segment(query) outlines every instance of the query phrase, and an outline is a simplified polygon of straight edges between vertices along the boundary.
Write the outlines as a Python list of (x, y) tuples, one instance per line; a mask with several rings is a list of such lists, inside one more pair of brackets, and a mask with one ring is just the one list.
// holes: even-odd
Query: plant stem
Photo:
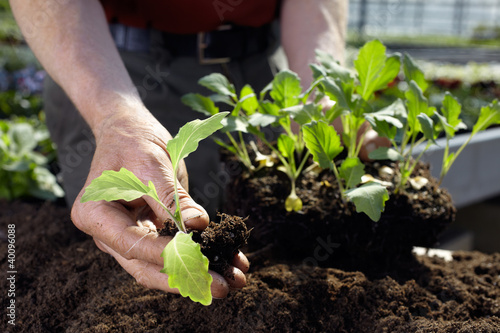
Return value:
[(456, 152), (450, 161), (449, 160), (447, 164), (448, 155), (449, 151), (448, 152), (449, 146), (449, 142), (448, 138), (447, 141), (445, 149), (445, 154), (443, 157), (443, 163), (440, 175), (440, 177), (438, 185), (442, 185), (441, 184), (444, 178), (454, 162), (465, 147), (466, 146), (468, 145), (475, 133), (471, 133), (469, 137), (461, 146)]
[[(245, 146), (245, 151), (242, 150), (236, 141), (233, 137), (229, 132), (225, 132), (231, 142), (233, 146), (236, 150), (237, 151), (237, 155), (240, 160), (250, 171), (254, 171), (254, 167), (247, 152)], [(244, 141), (242, 144), (243, 148), (244, 146)]]
[(302, 160), (298, 168), (297, 167), (295, 178), (299, 178), (298, 177), (302, 171), (302, 170), (310, 155), (311, 154), (310, 151), (307, 151)]
[(428, 141), (427, 145), (426, 146), (422, 151), (417, 157), (418, 158), (414, 159), (414, 163), (412, 165), (409, 170), (410, 175), (411, 174), (416, 166), (416, 165), (423, 155), (430, 147), (432, 145), (432, 141)]
[(345, 190), (337, 168), (334, 161), (332, 161), (332, 169), (336, 178), (340, 191), (341, 197), (344, 202), (345, 202), (345, 196), (344, 192)]
[[(416, 132), (411, 138), (410, 148), (409, 146), (408, 152), (405, 152), (403, 156), (406, 156), (404, 162), (399, 164), (400, 166), (400, 173), (401, 175), (400, 180), (398, 186), (395, 191), (395, 193), (397, 193), (405, 187), (409, 175), (407, 171), (408, 170), (409, 170), (411, 154), (413, 150), (415, 144), (416, 136)], [(410, 141), (410, 139), (407, 140)]]
[(356, 148), (354, 157), (360, 156), (359, 155), (360, 151), (365, 138), (366, 134), (367, 131), (364, 131), (359, 140)]
[(174, 171), (174, 196), (176, 208), (176, 214), (174, 214), (174, 217), (176, 217), (180, 220), (176, 221), (178, 219), (174, 219), (174, 221), (178, 229), (183, 232), (186, 232), (186, 230), (182, 216), (181, 208), (180, 207), (178, 191), (177, 184), (177, 167)]

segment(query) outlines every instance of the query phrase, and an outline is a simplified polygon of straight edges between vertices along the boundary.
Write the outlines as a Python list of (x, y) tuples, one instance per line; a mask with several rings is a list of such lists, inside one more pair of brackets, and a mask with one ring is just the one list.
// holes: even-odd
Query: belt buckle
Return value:
[[(209, 46), (206, 42), (206, 38), (207, 34), (206, 32), (199, 32), (197, 36), (197, 45), (198, 57), (199, 63), (203, 65), (222, 64), (229, 63), (232, 59), (228, 57), (216, 58), (207, 58), (205, 55), (205, 49)], [(222, 25), (216, 31), (228, 30), (232, 29), (230, 25)]]

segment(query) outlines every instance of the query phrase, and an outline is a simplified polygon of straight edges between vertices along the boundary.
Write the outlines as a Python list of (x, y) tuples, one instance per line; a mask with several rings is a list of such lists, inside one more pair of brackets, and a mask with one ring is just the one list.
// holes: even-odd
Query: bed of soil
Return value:
[(314, 266), (311, 262), (288, 262), (267, 259), (263, 252), (247, 255), (253, 260), (245, 289), (232, 291), (226, 300), (215, 300), (208, 308), (178, 296), (146, 289), (134, 281), (110, 256), (99, 251), (91, 239), (72, 226), (67, 208), (48, 203), (0, 202), (0, 250), (1, 306), (4, 310), (8, 304), (6, 276), (7, 269), (6, 246), (7, 224), (16, 224), (16, 326), (9, 326), (3, 309), (0, 324), (0, 332), (282, 332), (500, 332), (500, 254), (485, 254), (477, 252), (456, 253), (451, 263), (437, 258), (417, 257), (409, 274), (393, 274), (379, 278), (371, 278), (361, 272)]
[[(405, 264), (411, 260), (411, 253), (413, 246), (433, 247), (442, 231), (454, 220), (456, 211), (449, 193), (438, 186), (437, 180), (432, 177), (428, 164), (418, 163), (411, 176), (427, 178), (429, 182), (419, 191), (409, 187), (395, 195), (394, 187), (388, 187), (390, 198), (386, 203), (385, 208), (379, 221), (375, 222), (363, 213), (357, 213), (353, 204), (344, 202), (340, 197), (338, 186), (332, 171), (327, 170), (305, 172), (297, 179), (297, 194), (303, 202), (303, 208), (298, 212), (287, 212), (284, 203), (290, 191), (290, 182), (285, 174), (273, 168), (261, 169), (251, 177), (242, 166), (239, 173), (233, 173), (227, 188), (228, 195), (224, 211), (239, 216), (248, 216), (247, 224), (251, 231), (249, 252), (268, 246), (273, 247), (272, 256), (284, 259), (306, 259), (310, 256), (324, 257), (319, 254), (318, 246), (322, 247), (329, 254), (317, 262), (322, 266), (362, 271), (372, 276), (383, 275), (395, 265)], [(395, 162), (384, 161), (367, 163), (365, 172), (380, 180), (394, 184), (398, 182), (399, 173)], [(384, 174), (379, 171), (384, 166), (392, 170), (393, 174)], [(227, 166), (235, 163), (234, 158), (225, 156)]]

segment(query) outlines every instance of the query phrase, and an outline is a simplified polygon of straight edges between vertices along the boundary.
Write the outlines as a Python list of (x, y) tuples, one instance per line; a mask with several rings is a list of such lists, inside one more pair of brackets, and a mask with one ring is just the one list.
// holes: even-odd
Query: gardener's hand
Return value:
[[(100, 249), (112, 255), (126, 271), (132, 275), (139, 283), (149, 288), (178, 293), (177, 289), (169, 287), (167, 275), (159, 272), (163, 267), (163, 259), (159, 256), (171, 238), (158, 236), (155, 229), (162, 226), (168, 215), (156, 202), (147, 197), (130, 202), (107, 202), (103, 201), (79, 203), (84, 190), (82, 190), (74, 203), (71, 214), (73, 222), (80, 229), (93, 237), (95, 242)], [(132, 117), (118, 114), (106, 120), (95, 133), (96, 139), (96, 149), (91, 168), (85, 187), (95, 178), (101, 175), (104, 170), (118, 170), (123, 167), (131, 171), (144, 182), (151, 180), (155, 185), (160, 198), (173, 213), (175, 206), (173, 202), (174, 187), (172, 166), (166, 150), (166, 143), (171, 137), (167, 130), (146, 112), (141, 112), (141, 116)], [(178, 185), (178, 190), (182, 212), (187, 227), (202, 230), (209, 224), (209, 218), (205, 210), (193, 201), (187, 192), (187, 174), (184, 164), (179, 170), (178, 179), (182, 185)], [(234, 278), (225, 279), (217, 273), (209, 272), (213, 276), (212, 293), (215, 298), (222, 298), (227, 295), (230, 287), (241, 288), (246, 284), (244, 273), (248, 270), (249, 264), (245, 256), (241, 253), (235, 257), (231, 272)]]

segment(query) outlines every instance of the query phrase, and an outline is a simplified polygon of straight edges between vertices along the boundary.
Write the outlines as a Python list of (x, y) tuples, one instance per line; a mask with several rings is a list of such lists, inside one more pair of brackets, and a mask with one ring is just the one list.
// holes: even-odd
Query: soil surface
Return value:
[[(266, 259), (265, 251), (249, 254), (252, 264), (245, 289), (232, 291), (227, 299), (215, 301), (208, 308), (178, 296), (146, 289), (134, 281), (110, 256), (99, 251), (91, 239), (73, 227), (66, 208), (47, 203), (0, 202), (0, 277), (1, 311), (0, 332), (500, 332), (500, 254), (487, 255), (477, 252), (457, 253), (451, 263), (438, 258), (418, 257), (404, 274), (372, 278), (361, 272), (314, 266), (314, 260), (286, 262)], [(15, 224), (16, 266), (15, 297), (16, 311), (15, 326), (8, 325), (5, 313), (9, 300), (6, 280), (7, 264), (7, 224)]]

